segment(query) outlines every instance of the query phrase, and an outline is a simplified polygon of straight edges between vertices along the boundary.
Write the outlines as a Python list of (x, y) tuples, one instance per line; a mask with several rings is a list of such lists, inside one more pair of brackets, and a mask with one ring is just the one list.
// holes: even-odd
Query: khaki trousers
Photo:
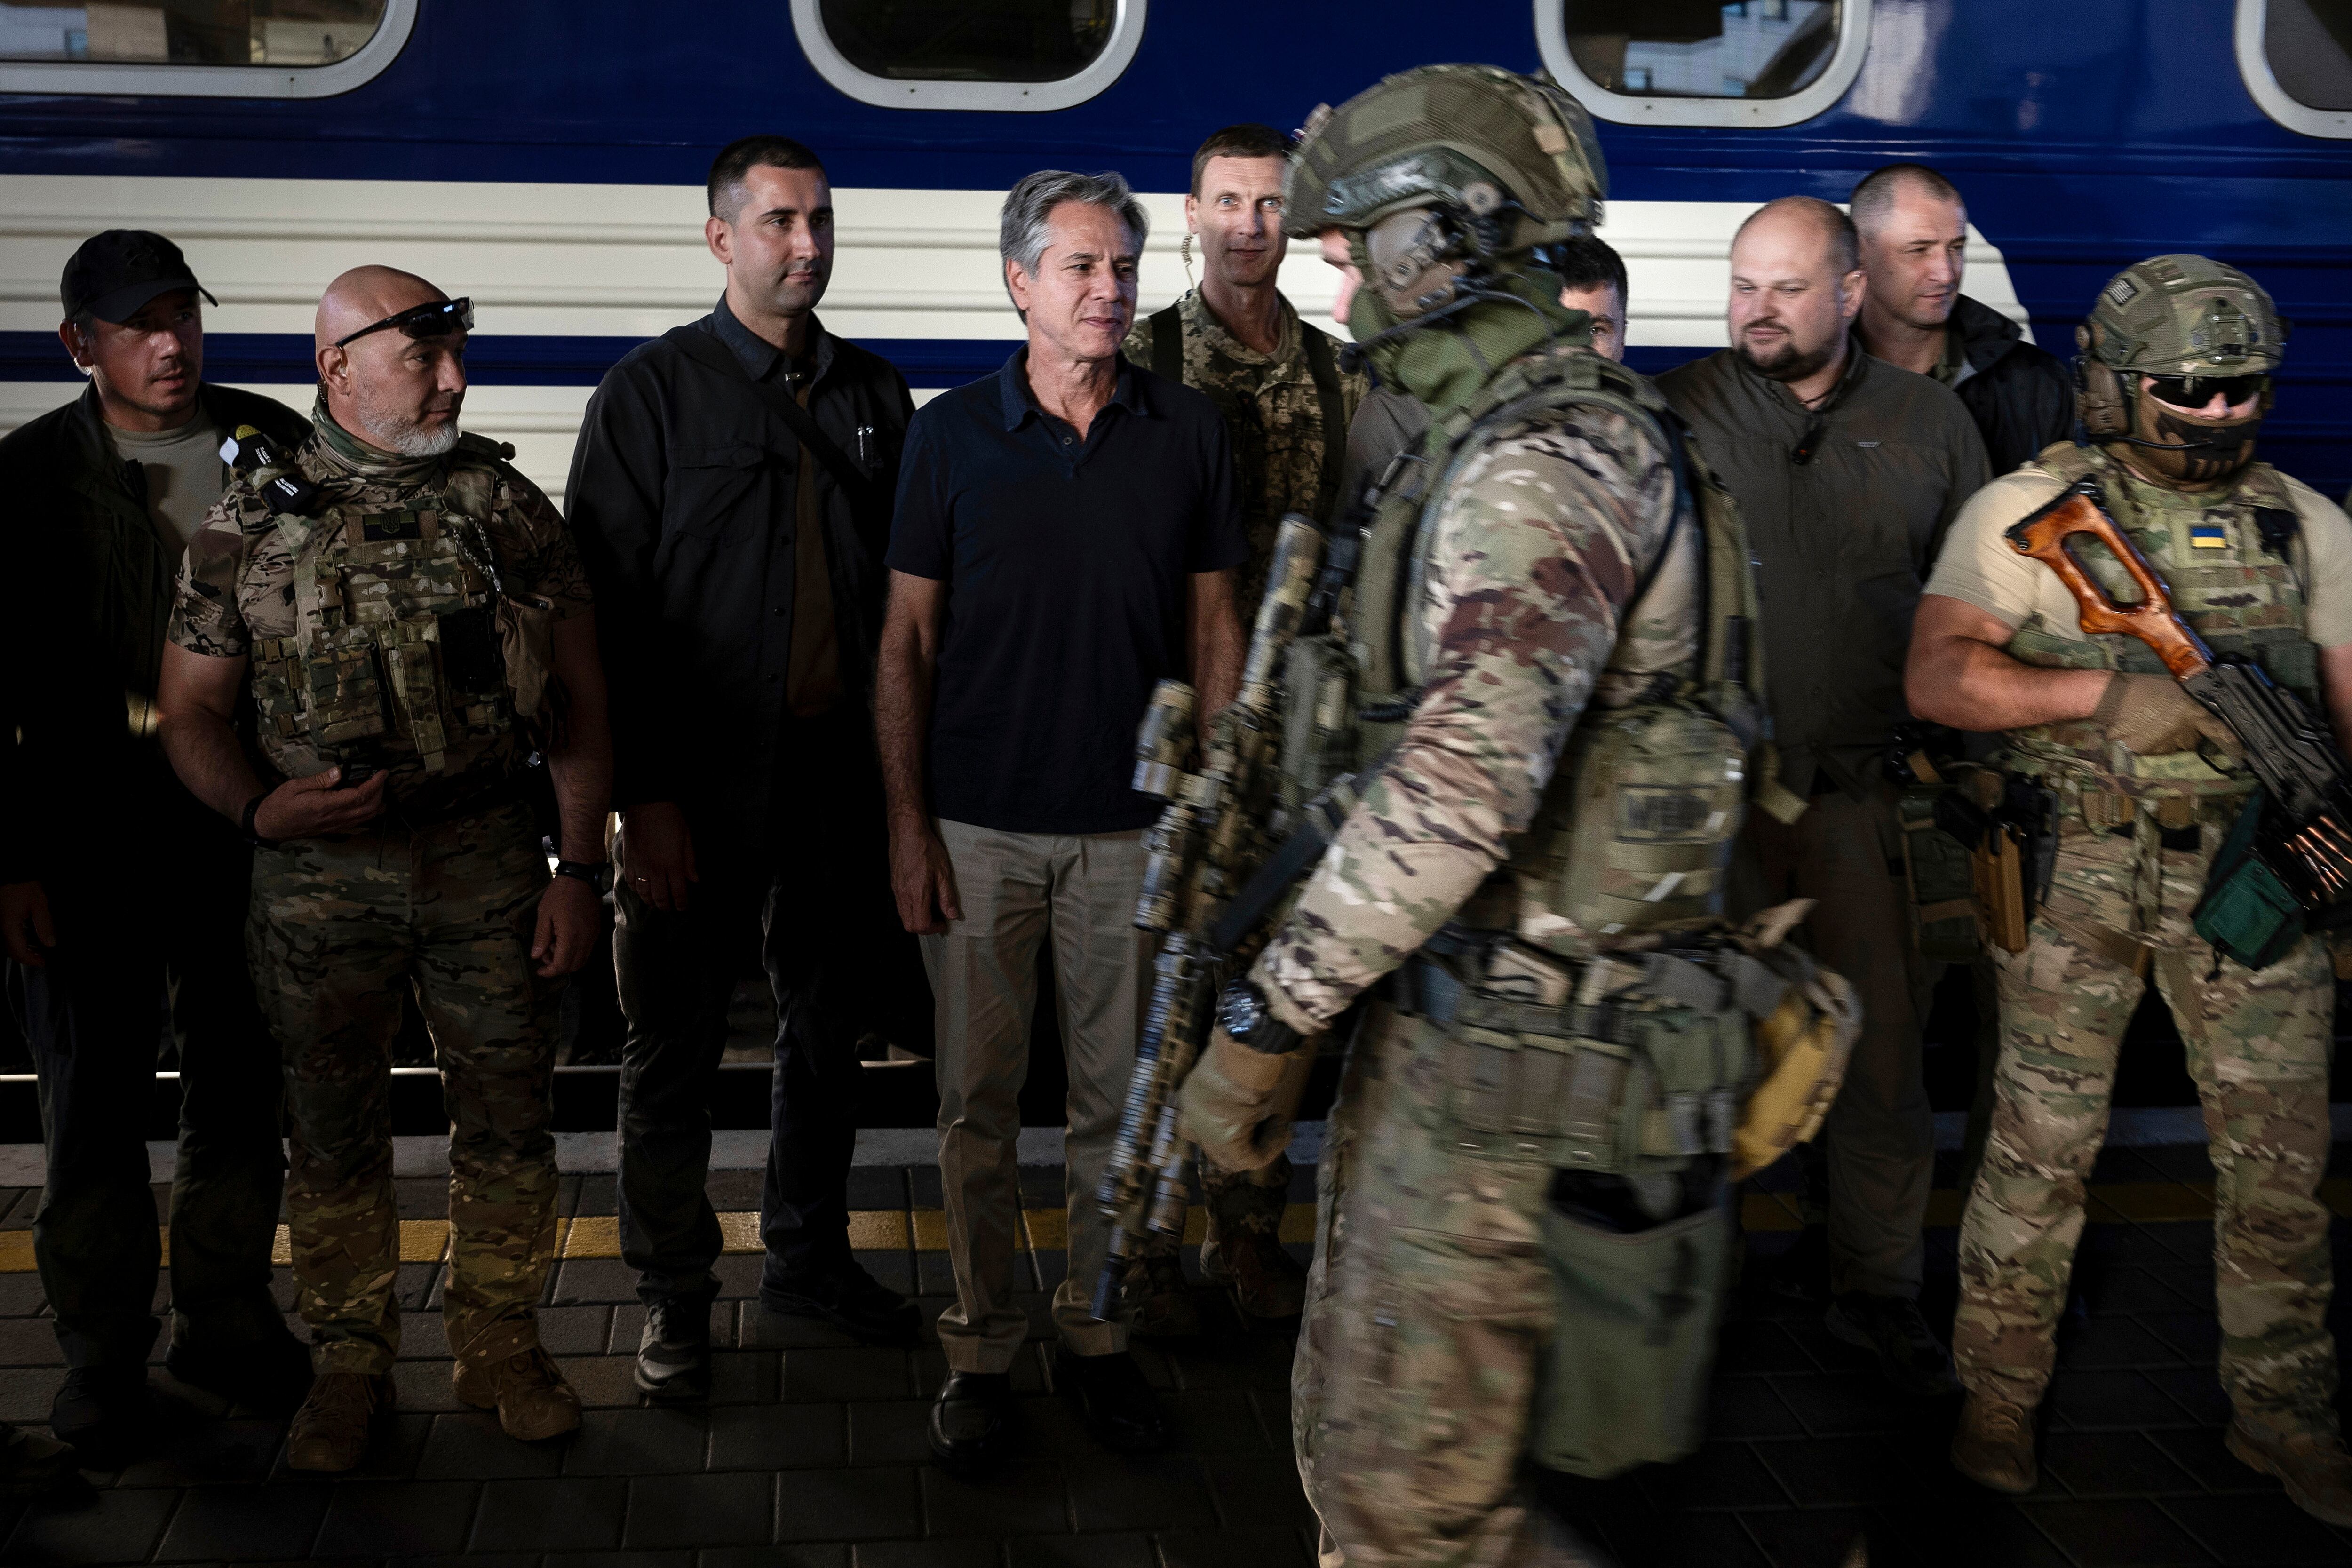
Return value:
[(1923, 1222), (1932, 1184), (1933, 1122), (1924, 1082), (1921, 1021), (1930, 980), (1911, 940), (1893, 791), (1879, 785), (1859, 803), (1839, 790), (1818, 795), (1793, 826), (1752, 812), (1736, 851), (1732, 900), (1740, 917), (1795, 897), (1818, 900), (1801, 930), (1810, 952), (1854, 985), (1864, 1006), (1863, 1028), (1824, 1128), (1832, 1289), (1916, 1300), (1923, 1279)]
[(1128, 1089), (1146, 991), (1145, 939), (1132, 922), (1145, 862), (1141, 832), (1074, 836), (1001, 832), (942, 819), (938, 827), (952, 865), (963, 918), (921, 943), (936, 1003), (940, 1169), (956, 1302), (941, 1314), (937, 1329), (951, 1371), (1007, 1372), (1027, 1335), (1028, 1317), (1013, 1299), (1020, 1203), (1016, 1172), (1020, 1089), (1026, 1077), (1038, 952), (1050, 935), (1068, 1082), (1065, 1142), (1068, 1272), (1052, 1300), (1055, 1324), (1076, 1354), (1123, 1352), (1128, 1328), (1090, 1315), (1091, 1294), (1108, 1254), (1108, 1228), (1093, 1202)]

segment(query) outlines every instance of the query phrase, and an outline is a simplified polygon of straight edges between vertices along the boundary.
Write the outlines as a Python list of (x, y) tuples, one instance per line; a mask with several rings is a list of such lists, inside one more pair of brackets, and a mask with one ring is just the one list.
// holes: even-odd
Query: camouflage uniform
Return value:
[(537, 1343), (534, 1308), (555, 1249), (557, 1181), (549, 1100), (559, 994), (534, 973), (529, 952), (548, 868), (516, 779), (523, 746), (506, 683), (517, 662), (493, 647), (497, 599), (539, 599), (555, 619), (586, 608), (589, 590), (560, 513), (489, 445), (471, 437), (443, 458), (398, 459), (356, 442), (326, 417), (294, 463), (321, 491), (310, 518), (272, 513), (249, 479), (239, 479), (208, 518), (184, 564), (170, 635), (183, 648), (210, 657), (252, 657), (260, 747), (280, 773), (304, 776), (341, 762), (389, 769), (386, 815), (364, 832), (265, 848), (257, 855), (247, 943), (264, 1010), (283, 1049), (292, 1158), (287, 1199), (300, 1312), (312, 1330), (321, 1370), (383, 1374), (398, 1354), (398, 1209), (392, 1179), (387, 1068), (404, 987), (413, 987), (436, 1046), (451, 1125), (450, 1274), (442, 1302), (450, 1346), (463, 1361), (490, 1365)]
[[(2222, 959), (2189, 923), (2214, 857), (2252, 785), (2215, 772), (2195, 752), (2141, 757), (2109, 744), (2087, 721), (2011, 732), (2004, 763), (2056, 791), (2061, 816), (2053, 880), (2021, 953), (1995, 951), (2002, 1032), (1990, 1135), (1962, 1222), (1954, 1352), (1969, 1389), (2032, 1408), (2045, 1392), (2084, 1213), (2084, 1186), (2105, 1135), (2117, 1053), (2149, 972), (2175, 1016), (2199, 1089), (2216, 1177), (2215, 1250), (2222, 1381), (2242, 1419), (2278, 1430), (2335, 1432), (2336, 1354), (2324, 1321), (2332, 1292), (2327, 1211), (2315, 1194), (2329, 1152), (2328, 1082), (2334, 1005), (2332, 965), (2324, 940), (2309, 937), (2260, 973)], [(2330, 642), (2352, 637), (2352, 528), (2331, 504), (2259, 462), (2215, 490), (2190, 494), (2144, 482), (2094, 449), (2062, 444), (1979, 493), (1960, 517), (1927, 590), (1979, 605), (2016, 627), (2007, 652), (2036, 666), (2162, 671), (2138, 641), (2081, 633), (2074, 601), (2052, 572), (2010, 550), (2000, 534), (2086, 471), (2101, 479), (2109, 509), (2168, 584), (2184, 620), (2218, 650), (2252, 653), (2315, 712), (2323, 711), (2312, 635), (2325, 623)], [(2295, 515), (2300, 537), (2284, 556), (2265, 549), (2256, 518), (2261, 507)], [(2085, 552), (2091, 572), (2120, 595), (2121, 569), (2101, 552)]]
[[(1232, 441), (1251, 556), (1237, 582), (1236, 612), (1242, 626), (1249, 627), (1264, 594), (1281, 518), (1293, 510), (1326, 522), (1336, 506), (1347, 428), (1370, 384), (1363, 374), (1336, 368), (1338, 348), (1328, 335), (1301, 321), (1286, 298), (1280, 300), (1280, 340), (1272, 353), (1261, 353), (1240, 342), (1222, 324), (1196, 289), (1171, 305), (1181, 329), (1181, 367), (1182, 384), (1205, 393), (1220, 411)], [(1221, 1271), (1220, 1243), (1227, 1231), (1278, 1237), (1294, 1173), (1286, 1154), (1255, 1173), (1227, 1173), (1204, 1157), (1196, 1162), (1208, 1220), (1201, 1260), (1204, 1273), (1213, 1278)], [(1139, 320), (1123, 345), (1127, 358), (1145, 366), (1155, 366), (1156, 333), (1168, 319), (1163, 311)], [(1168, 1262), (1177, 1256), (1179, 1240), (1154, 1233), (1146, 1242), (1143, 1257)], [(1321, 357), (1331, 379), (1327, 394), (1310, 357)], [(1338, 426), (1327, 427), (1327, 401), (1337, 405)]]
[[(1416, 952), (1486, 887), (1507, 926), (1529, 828), (1587, 704), (1626, 700), (1645, 682), (1604, 673), (1688, 653), (1696, 613), (1691, 594), (1662, 574), (1647, 621), (1621, 630), (1621, 615), (1664, 541), (1675, 499), (1667, 456), (1637, 423), (1612, 411), (1549, 410), (1499, 436), (1465, 466), (1442, 504), (1419, 625), (1435, 649), (1424, 691), (1395, 753), (1370, 784), (1253, 973), (1270, 999), (1298, 1025), (1320, 1027)], [(1354, 1042), (1318, 1166), (1318, 1238), (1293, 1384), (1295, 1440), (1308, 1495), (1352, 1564), (1555, 1562), (1544, 1518), (1518, 1491), (1544, 1347), (1556, 1329), (1555, 1287), (1538, 1242), (1555, 1169), (1547, 1159), (1464, 1158), (1431, 1109), (1444, 1099), (1446, 1030), (1376, 1003)]]

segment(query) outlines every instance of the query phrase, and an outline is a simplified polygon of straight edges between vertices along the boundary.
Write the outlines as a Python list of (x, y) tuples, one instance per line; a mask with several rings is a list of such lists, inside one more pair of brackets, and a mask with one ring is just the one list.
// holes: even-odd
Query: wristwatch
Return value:
[(1220, 995), (1217, 1009), (1217, 1022), (1234, 1041), (1257, 1053), (1268, 1055), (1287, 1055), (1297, 1047), (1301, 1035), (1274, 1014), (1260, 989), (1245, 976), (1230, 984)]
[(589, 883), (600, 896), (610, 891), (613, 869), (608, 862), (584, 862), (570, 860), (559, 860), (552, 869), (555, 876), (571, 878)]
[(272, 791), (265, 790), (249, 798), (241, 814), (240, 822), (244, 837), (250, 845), (259, 848), (273, 849), (278, 847), (278, 842), (263, 838), (257, 832), (257, 825), (258, 811)]

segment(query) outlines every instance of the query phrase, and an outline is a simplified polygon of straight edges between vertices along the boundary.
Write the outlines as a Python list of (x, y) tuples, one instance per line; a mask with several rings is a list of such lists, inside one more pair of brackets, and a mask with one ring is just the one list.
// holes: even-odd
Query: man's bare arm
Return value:
[(1906, 672), (1906, 694), (1911, 712), (1919, 719), (1969, 731), (1991, 732), (2092, 717), (2111, 678), (2109, 671), (2047, 668), (2023, 664), (2002, 650), (2013, 633), (2007, 624), (1972, 603), (1930, 593), (1922, 597), (1914, 623)]
[(2319, 649), (2323, 693), (2339, 752), (2352, 758), (2352, 643)]
[[(232, 821), (240, 821), (246, 804), (267, 787), (247, 759), (234, 730), (234, 717), (248, 660), (244, 657), (207, 657), (167, 642), (164, 648), (157, 697), (159, 736), (168, 760), (191, 794)], [(255, 830), (263, 839), (280, 840), (352, 831), (381, 814), (387, 774), (379, 773), (358, 787), (338, 790), (342, 770), (335, 768), (308, 778), (289, 781), (270, 791), (256, 816)]]
[(877, 660), (876, 709), (877, 742), (885, 794), (894, 891), (903, 923), (911, 932), (938, 933), (961, 916), (951, 868), (929, 808), (926, 784), (926, 744), (946, 586), (942, 581), (891, 571), (888, 597)]
[(1195, 574), (1191, 577), (1191, 653), (1199, 714), (1203, 718), (1215, 714), (1236, 696), (1245, 651), (1244, 632), (1238, 622), (1234, 594), (1235, 572), (1226, 571)]

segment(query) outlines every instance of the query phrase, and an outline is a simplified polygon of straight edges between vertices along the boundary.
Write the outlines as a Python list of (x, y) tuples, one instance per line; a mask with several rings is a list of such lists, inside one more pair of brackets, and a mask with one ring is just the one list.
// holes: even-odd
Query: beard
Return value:
[(361, 436), (370, 443), (396, 455), (414, 458), (439, 457), (452, 450), (462, 435), (457, 417), (463, 397), (449, 404), (447, 422), (428, 429), (419, 413), (374, 399), (363, 385), (355, 391), (354, 405)]
[(1835, 338), (1811, 350), (1801, 350), (1791, 337), (1775, 351), (1761, 355), (1754, 352), (1743, 342), (1735, 345), (1736, 353), (1759, 375), (1786, 384), (1802, 380), (1821, 371), (1835, 357), (1839, 345)]

